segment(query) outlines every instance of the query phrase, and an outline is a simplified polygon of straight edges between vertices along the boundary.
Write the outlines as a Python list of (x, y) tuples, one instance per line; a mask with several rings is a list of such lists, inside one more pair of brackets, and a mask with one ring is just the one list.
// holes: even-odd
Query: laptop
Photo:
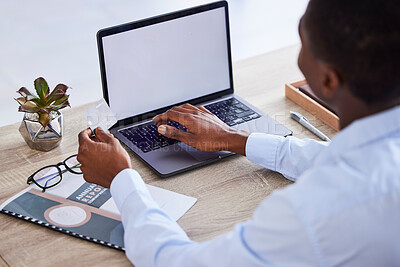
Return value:
[[(292, 135), (291, 131), (268, 116), (260, 110), (234, 94), (228, 11), (227, 1), (220, 1), (100, 30), (97, 34), (98, 49), (104, 99), (116, 115), (118, 122), (110, 128), (110, 132), (137, 155), (161, 177), (166, 177), (223, 159), (234, 154), (226, 151), (212, 153), (199, 151), (179, 141), (167, 138), (157, 133), (157, 126), (150, 120), (156, 115), (164, 112), (172, 107), (186, 103), (205, 107), (233, 128), (285, 136)], [(186, 132), (185, 126), (171, 120), (169, 124)]]

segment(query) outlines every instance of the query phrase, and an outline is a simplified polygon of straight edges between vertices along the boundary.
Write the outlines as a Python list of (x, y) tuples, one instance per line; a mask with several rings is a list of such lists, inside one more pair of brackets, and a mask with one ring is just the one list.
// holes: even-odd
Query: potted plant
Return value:
[(27, 88), (21, 87), (17, 92), (22, 96), (14, 100), (16, 100), (19, 104), (18, 112), (25, 112), (19, 131), (28, 145), (33, 149), (44, 151), (48, 151), (59, 145), (64, 131), (63, 117), (59, 110), (70, 105), (68, 100), (69, 96), (65, 93), (69, 87), (63, 84), (59, 84), (50, 92), (49, 86), (44, 78), (40, 77), (34, 81), (34, 86), (36, 91), (36, 95), (31, 93)]

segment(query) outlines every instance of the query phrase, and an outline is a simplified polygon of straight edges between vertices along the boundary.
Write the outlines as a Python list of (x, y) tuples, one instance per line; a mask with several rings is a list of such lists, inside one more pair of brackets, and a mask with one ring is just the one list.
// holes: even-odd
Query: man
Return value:
[[(299, 66), (316, 95), (333, 107), (340, 118), (341, 132), (329, 143), (236, 131), (228, 127), (204, 108), (182, 105), (152, 119), (159, 124), (158, 130), (161, 134), (178, 139), (194, 147), (207, 151), (226, 149), (246, 156), (252, 161), (265, 167), (279, 172), (296, 183), (273, 193), (261, 203), (250, 220), (237, 225), (233, 231), (208, 242), (197, 243), (190, 240), (180, 227), (159, 209), (147, 191), (139, 174), (131, 168), (129, 156), (114, 137), (96, 128), (97, 140), (90, 140), (91, 130), (85, 130), (79, 134), (80, 145), (78, 159), (82, 164), (82, 170), (87, 181), (109, 187), (121, 214), (125, 232), (126, 255), (136, 266), (323, 266), (347, 265), (354, 266), (400, 266), (400, 111), (400, 19), (400, 6), (397, 1), (311, 0), (299, 26), (302, 48), (298, 59)], [(183, 132), (166, 125), (167, 120), (175, 120), (186, 126), (189, 132)]]

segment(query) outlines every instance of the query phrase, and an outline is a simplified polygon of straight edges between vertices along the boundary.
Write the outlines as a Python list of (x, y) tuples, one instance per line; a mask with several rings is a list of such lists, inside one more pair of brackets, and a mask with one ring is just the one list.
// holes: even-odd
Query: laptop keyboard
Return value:
[[(122, 134), (135, 145), (139, 148), (145, 153), (154, 150), (171, 145), (179, 141), (178, 140), (172, 139), (159, 134), (157, 130), (157, 126), (153, 121), (148, 123), (137, 126), (130, 127), (119, 131)], [(181, 130), (186, 131), (186, 127), (174, 121), (169, 121), (168, 125), (172, 126)]]
[[(158, 133), (156, 124), (151, 122), (137, 126), (133, 126), (118, 131), (124, 136), (145, 153), (154, 150), (162, 148), (180, 142), (177, 140), (168, 138)], [(261, 116), (234, 98), (231, 98), (226, 100), (204, 106), (207, 109), (228, 125), (232, 126), (246, 122), (260, 117)], [(168, 125), (172, 126), (181, 130), (186, 131), (186, 127), (174, 121), (169, 121)]]
[(204, 107), (217, 116), (217, 117), (230, 126), (232, 126), (246, 122), (260, 117), (260, 115), (252, 110), (248, 107), (236, 99), (232, 98), (230, 99), (211, 104), (204, 106)]

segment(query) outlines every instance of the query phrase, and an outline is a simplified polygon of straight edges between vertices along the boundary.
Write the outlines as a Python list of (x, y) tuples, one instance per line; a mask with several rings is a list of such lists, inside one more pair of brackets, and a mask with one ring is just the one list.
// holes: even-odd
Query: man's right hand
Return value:
[[(210, 152), (225, 150), (240, 154), (245, 155), (245, 148), (247, 139), (250, 133), (246, 131), (239, 131), (232, 128), (227, 125), (216, 116), (203, 107), (196, 107), (189, 104), (185, 104), (180, 106), (174, 107), (166, 112), (153, 118), (153, 121), (157, 123), (159, 133), (167, 137), (179, 140), (199, 150)], [(171, 120), (176, 121), (187, 128), (187, 132), (182, 131), (166, 124)]]
[(116, 138), (111, 134), (107, 134), (99, 127), (95, 129), (96, 138), (91, 138), (93, 131), (89, 128), (80, 132), (78, 136), (79, 140), (79, 147), (77, 159), (81, 164), (81, 169), (84, 179), (88, 182), (97, 184), (107, 188), (109, 188), (112, 181), (119, 172), (123, 170), (131, 167), (131, 161), (129, 155)]

